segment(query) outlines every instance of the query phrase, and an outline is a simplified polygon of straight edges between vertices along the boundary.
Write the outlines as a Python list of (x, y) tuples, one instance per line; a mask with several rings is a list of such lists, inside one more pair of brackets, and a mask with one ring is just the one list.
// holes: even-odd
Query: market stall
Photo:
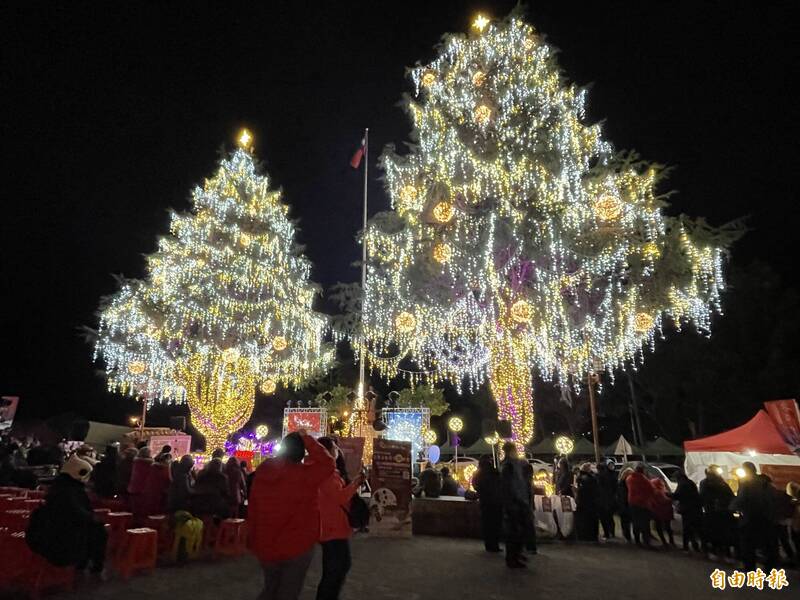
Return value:
[(699, 483), (705, 476), (705, 469), (711, 465), (718, 466), (724, 479), (729, 480), (735, 479), (736, 470), (746, 461), (753, 462), (759, 471), (770, 476), (779, 489), (790, 480), (800, 481), (800, 457), (787, 442), (775, 422), (763, 408), (748, 422), (731, 430), (703, 438), (684, 442), (684, 448), (686, 452), (685, 471), (692, 480)]

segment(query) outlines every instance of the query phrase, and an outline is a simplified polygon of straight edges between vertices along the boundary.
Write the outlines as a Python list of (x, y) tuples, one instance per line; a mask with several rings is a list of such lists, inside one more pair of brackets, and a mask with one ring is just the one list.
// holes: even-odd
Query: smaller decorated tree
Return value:
[(142, 280), (124, 280), (118, 292), (103, 301), (95, 355), (104, 361), (110, 390), (143, 398), (145, 402), (164, 401), (188, 402), (194, 426), (206, 437), (206, 448), (223, 447), (226, 437), (243, 426), (252, 413), (257, 385), (265, 395), (273, 395), (278, 385), (296, 385), (328, 366), (333, 358), (333, 349), (322, 340), (328, 319), (311, 308), (319, 287), (309, 281), (311, 265), (295, 242), (295, 228), (287, 215), (289, 207), (281, 202), (281, 192), (272, 188), (267, 177), (259, 174), (251, 149), (251, 138), (245, 130), (240, 139), (240, 147), (221, 162), (215, 176), (193, 191), (191, 212), (173, 213), (170, 233), (159, 240), (158, 250), (147, 257), (147, 277)]

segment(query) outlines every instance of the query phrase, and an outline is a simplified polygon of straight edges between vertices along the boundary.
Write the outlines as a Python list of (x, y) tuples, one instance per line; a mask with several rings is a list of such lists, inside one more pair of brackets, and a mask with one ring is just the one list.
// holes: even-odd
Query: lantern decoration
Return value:
[(454, 217), (454, 208), (451, 202), (443, 201), (434, 206), (432, 213), (435, 220), (443, 224), (448, 222)]
[(446, 243), (440, 243), (434, 246), (433, 253), (433, 258), (439, 263), (444, 264), (450, 261), (452, 253), (451, 247)]
[(477, 106), (474, 112), (474, 118), (475, 122), (479, 125), (483, 125), (487, 123), (490, 119), (492, 115), (492, 111), (490, 107), (484, 104)]
[(273, 350), (280, 352), (286, 349), (288, 345), (287, 339), (283, 336), (276, 336), (273, 340)]
[(533, 316), (533, 306), (526, 300), (517, 300), (511, 307), (510, 311), (511, 317), (515, 322), (523, 324), (530, 322)]
[(436, 80), (436, 74), (432, 71), (426, 71), (423, 75), (421, 81), (424, 86), (429, 87), (434, 84)]
[(416, 317), (412, 314), (406, 311), (403, 311), (398, 314), (395, 320), (395, 325), (398, 331), (402, 333), (408, 333), (412, 331), (416, 328)]
[(133, 361), (128, 364), (128, 372), (132, 375), (138, 375), (142, 374), (146, 370), (146, 366), (144, 362), (140, 361)]
[(640, 312), (636, 314), (634, 321), (634, 326), (635, 330), (639, 333), (643, 333), (648, 331), (652, 328), (654, 324), (654, 320), (652, 316), (645, 312)]
[(472, 77), (472, 82), (475, 87), (481, 87), (485, 84), (486, 77), (485, 73), (481, 71), (476, 71)]
[(427, 444), (431, 445), (436, 444), (437, 440), (437, 435), (435, 430), (431, 429), (427, 429), (424, 434), (424, 439)]
[(560, 436), (555, 439), (554, 444), (554, 448), (559, 454), (566, 455), (570, 454), (574, 449), (574, 443), (572, 439), (566, 436)]
[(448, 423), (448, 427), (452, 432), (458, 433), (462, 431), (463, 427), (463, 421), (460, 417), (454, 416), (449, 419)]
[(276, 391), (277, 387), (275, 380), (268, 378), (262, 383), (260, 389), (263, 394), (267, 395), (271, 395)]
[(261, 424), (256, 427), (255, 432), (257, 438), (261, 440), (267, 437), (269, 433), (269, 427), (265, 424)]
[(615, 195), (606, 194), (596, 201), (593, 206), (596, 217), (602, 221), (613, 221), (619, 219), (622, 213), (622, 203)]

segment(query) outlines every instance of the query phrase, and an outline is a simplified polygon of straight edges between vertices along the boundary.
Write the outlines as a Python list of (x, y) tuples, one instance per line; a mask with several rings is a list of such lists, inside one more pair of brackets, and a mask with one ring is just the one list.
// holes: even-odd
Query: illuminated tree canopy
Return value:
[(328, 319), (311, 308), (318, 289), (309, 279), (311, 265), (295, 242), (295, 227), (287, 217), (288, 207), (281, 202), (281, 193), (271, 188), (267, 177), (258, 174), (252, 153), (248, 149), (250, 137), (239, 138), (243, 146), (221, 162), (215, 176), (193, 191), (191, 212), (172, 214), (170, 234), (160, 238), (157, 251), (147, 257), (147, 277), (143, 280), (123, 280), (120, 291), (104, 300), (95, 354), (105, 362), (109, 389), (155, 401), (188, 401), (194, 425), (205, 435), (207, 447), (221, 447), (226, 437), (248, 421), (254, 405), (256, 385), (266, 394), (272, 394), (278, 384), (295, 385), (330, 364), (334, 352), (322, 340)]
[(552, 49), (527, 23), (512, 16), (502, 22), (479, 22), (470, 34), (447, 36), (435, 61), (409, 70), (415, 94), (405, 99), (416, 143), (405, 156), (389, 150), (381, 157), (393, 210), (374, 216), (365, 233), (369, 259), (362, 325), (355, 342), (366, 346), (369, 364), (389, 376), (396, 375), (402, 361), (411, 357), (416, 370), (404, 370), (414, 380), (468, 382), (474, 386), (488, 379), (501, 418), (511, 419), (515, 441), (526, 442), (533, 433), (532, 371), (563, 384), (583, 381), (589, 372), (619, 368), (651, 347), (667, 318), (678, 325), (690, 321), (706, 332), (724, 286), (722, 234), (697, 221), (664, 215), (665, 200), (655, 191), (664, 169), (614, 151), (598, 125), (585, 122), (586, 92), (563, 79)]

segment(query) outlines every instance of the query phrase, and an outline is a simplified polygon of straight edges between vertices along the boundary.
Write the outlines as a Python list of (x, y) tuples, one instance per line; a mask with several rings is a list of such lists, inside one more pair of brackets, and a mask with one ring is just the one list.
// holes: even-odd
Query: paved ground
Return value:
[[(528, 570), (508, 571), (501, 556), (484, 554), (479, 541), (424, 537), (402, 540), (358, 537), (354, 543), (354, 564), (341, 600), (401, 599), (406, 600), (512, 600), (526, 598), (612, 600), (640, 599), (681, 600), (727, 597), (747, 599), (768, 596), (799, 597), (800, 579), (797, 570), (789, 573), (790, 586), (781, 592), (740, 589), (722, 592), (711, 589), (709, 575), (717, 567), (732, 571), (733, 565), (718, 564), (698, 557), (687, 556), (679, 551), (640, 551), (620, 543), (593, 545), (557, 543), (541, 544), (539, 556), (531, 557)], [(260, 589), (260, 571), (254, 559), (249, 558), (193, 563), (185, 566), (160, 568), (154, 574), (137, 576), (126, 583), (118, 580), (80, 588), (75, 593), (50, 596), (55, 600), (248, 600), (256, 598)], [(313, 600), (320, 569), (317, 555), (307, 578), (302, 600)]]

